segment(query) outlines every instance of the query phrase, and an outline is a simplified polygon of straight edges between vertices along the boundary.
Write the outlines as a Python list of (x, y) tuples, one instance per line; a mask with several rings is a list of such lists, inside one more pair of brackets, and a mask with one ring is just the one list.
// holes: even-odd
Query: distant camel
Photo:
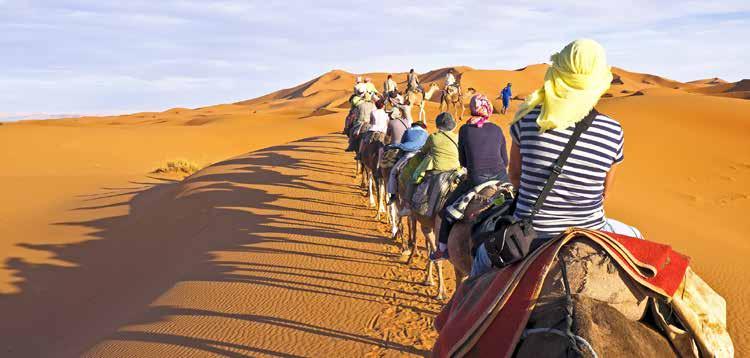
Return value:
[[(462, 121), (465, 110), (463, 96), (460, 86), (449, 86), (445, 89), (441, 91), (440, 106), (440, 112), (448, 111), (448, 112), (452, 111), (455, 118), (456, 118), (460, 121)], [(453, 87), (453, 91), (448, 90)]]
[(433, 96), (435, 92), (439, 90), (439, 86), (435, 83), (432, 83), (427, 91), (423, 94), (420, 92), (415, 90), (411, 90), (406, 93), (406, 98), (409, 105), (417, 105), (419, 108), (419, 112), (418, 121), (425, 122), (426, 118), (425, 109), (424, 110), (425, 101), (427, 101)]

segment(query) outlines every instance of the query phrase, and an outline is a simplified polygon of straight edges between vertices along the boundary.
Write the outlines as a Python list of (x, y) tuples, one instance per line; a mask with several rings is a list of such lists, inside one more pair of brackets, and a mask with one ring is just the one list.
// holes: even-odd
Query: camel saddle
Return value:
[[(528, 335), (536, 330), (545, 332), (560, 321), (559, 297), (563, 295), (559, 280), (561, 273), (559, 259), (567, 266), (568, 296), (575, 304), (575, 327), (580, 330), (587, 330), (588, 334), (578, 333), (599, 356), (638, 356), (626, 351), (653, 341), (652, 352), (668, 352), (674, 356), (700, 356), (733, 357), (733, 345), (726, 329), (726, 305), (724, 299), (717, 294), (689, 268), (689, 258), (673, 250), (670, 246), (620, 235), (585, 229), (571, 228), (560, 236), (545, 243), (524, 259), (509, 266), (467, 280), (458, 287), (452, 298), (435, 320), (435, 325), (440, 334), (433, 348), (433, 357), (475, 356), (524, 357), (540, 356), (540, 345), (548, 354), (551, 333)], [(623, 348), (608, 343), (613, 330), (623, 334), (622, 339), (634, 341), (635, 346)], [(567, 349), (568, 337), (563, 337), (561, 347)], [(648, 319), (653, 329), (640, 321)]]

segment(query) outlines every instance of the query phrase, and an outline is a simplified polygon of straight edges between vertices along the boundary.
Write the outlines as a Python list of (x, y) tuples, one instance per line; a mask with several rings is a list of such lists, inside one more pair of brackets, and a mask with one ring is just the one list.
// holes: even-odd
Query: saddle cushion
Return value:
[(422, 181), (416, 188), (412, 196), (411, 207), (416, 213), (423, 216), (432, 217), (443, 207), (450, 193), (456, 186), (455, 179), (457, 174), (453, 171), (447, 172), (443, 171), (439, 172), (434, 171), (427, 173)]
[[(612, 261), (616, 263), (629, 280), (650, 296), (667, 299), (673, 296), (685, 274), (690, 259), (672, 250), (669, 246), (624, 236), (583, 229), (571, 229), (564, 234), (548, 242), (521, 261), (501, 269), (494, 269), (483, 275), (465, 281), (456, 291), (453, 297), (436, 319), (435, 324), (440, 333), (433, 350), (433, 356), (465, 355), (470, 352), (493, 352), (492, 356), (510, 356), (514, 351), (522, 333), (537, 302), (538, 297), (562, 247), (574, 240), (589, 239), (600, 249), (605, 250)], [(635, 309), (632, 314), (637, 315)]]

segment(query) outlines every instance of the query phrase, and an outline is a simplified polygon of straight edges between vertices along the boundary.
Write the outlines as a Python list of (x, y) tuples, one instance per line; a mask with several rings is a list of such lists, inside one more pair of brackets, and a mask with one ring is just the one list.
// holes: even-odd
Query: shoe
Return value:
[(448, 251), (446, 250), (436, 250), (429, 255), (429, 259), (434, 262), (445, 260), (449, 258)]

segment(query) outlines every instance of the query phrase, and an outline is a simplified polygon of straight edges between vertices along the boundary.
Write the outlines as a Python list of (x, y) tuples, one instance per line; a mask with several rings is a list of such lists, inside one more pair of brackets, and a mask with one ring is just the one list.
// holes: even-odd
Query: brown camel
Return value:
[[(419, 226), (420, 230), (425, 238), (425, 243), (427, 254), (428, 255), (437, 250), (437, 246), (435, 233), (435, 229), (439, 227), (439, 220), (438, 209), (431, 216), (422, 215), (412, 210), (407, 219), (409, 231), (406, 242), (402, 249), (402, 256), (408, 256), (407, 264), (411, 264), (415, 257), (419, 255), (419, 251), (417, 233), (417, 226)], [(446, 298), (445, 282), (441, 262), (435, 262), (428, 259), (425, 269), (426, 274), (424, 284), (430, 286), (434, 285), (433, 274), (433, 269), (437, 269), (438, 283), (438, 290), (435, 299), (442, 300)], [(401, 232), (398, 221), (402, 220), (396, 216), (393, 227), (396, 233)], [(408, 191), (400, 184), (399, 192), (400, 194)], [(406, 199), (402, 198), (396, 203), (404, 203), (411, 200), (411, 198)], [(399, 204), (395, 204), (397, 211), (400, 210)]]
[(440, 112), (450, 112), (460, 121), (462, 121), (465, 110), (463, 95), (460, 86), (458, 87), (454, 87), (454, 91), (449, 91), (448, 87), (441, 91), (440, 106)]
[[(612, 260), (607, 253), (587, 238), (573, 241), (563, 247), (547, 275), (526, 329), (525, 339), (519, 342), (516, 357), (565, 356), (571, 347), (569, 337), (559, 334), (566, 330), (564, 322), (567, 315), (566, 310), (572, 307), (572, 333), (581, 338), (577, 347), (585, 357), (593, 356), (587, 345), (600, 357), (678, 357), (669, 341), (657, 327), (649, 323), (652, 312), (649, 306), (649, 295), (625, 273), (623, 269)], [(568, 303), (559, 259), (564, 260), (572, 301)], [(549, 327), (557, 331), (545, 332)]]

